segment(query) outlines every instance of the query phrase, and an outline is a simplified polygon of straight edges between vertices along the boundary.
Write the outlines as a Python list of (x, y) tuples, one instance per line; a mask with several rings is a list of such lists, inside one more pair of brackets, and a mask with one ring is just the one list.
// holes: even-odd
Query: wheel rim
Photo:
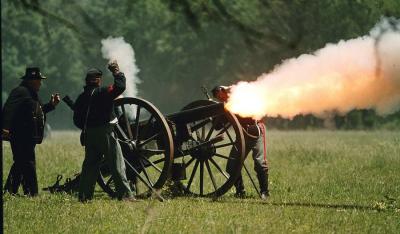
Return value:
[[(233, 185), (240, 173), (244, 158), (244, 140), (242, 130), (236, 117), (227, 111), (216, 116), (213, 116), (207, 119), (193, 122), (188, 124), (192, 130), (195, 129), (191, 134), (189, 141), (183, 144), (191, 144), (195, 146), (186, 151), (189, 160), (185, 161), (187, 176), (186, 180), (182, 181), (183, 186), (187, 194), (199, 196), (220, 196), (226, 193)], [(183, 108), (184, 110), (212, 104), (216, 102), (206, 100), (200, 100), (191, 103)], [(228, 161), (236, 160), (232, 165), (231, 173), (227, 173), (226, 169)], [(222, 128), (217, 128), (217, 118), (223, 123)], [(230, 153), (234, 148), (236, 151), (235, 157), (229, 157)], [(205, 143), (203, 148), (198, 146)], [(177, 157), (175, 160), (180, 161)]]
[[(174, 150), (171, 131), (165, 119), (158, 109), (148, 102), (142, 99), (136, 98), (122, 98), (114, 101), (115, 112), (118, 119), (118, 123), (114, 131), (119, 142), (125, 159), (126, 175), (131, 187), (135, 187), (136, 192), (138, 196), (150, 194), (151, 189), (160, 189), (164, 184), (167, 179), (173, 156), (173, 150)], [(112, 186), (112, 179), (110, 173), (103, 168), (99, 177), (99, 184), (105, 192), (111, 195), (116, 191)], [(139, 173), (138, 177), (135, 171)]]

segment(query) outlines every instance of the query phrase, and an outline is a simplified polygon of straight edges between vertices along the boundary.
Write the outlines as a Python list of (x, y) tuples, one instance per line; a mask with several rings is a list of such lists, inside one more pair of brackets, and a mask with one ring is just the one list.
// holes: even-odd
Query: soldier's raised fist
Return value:
[(50, 103), (54, 106), (58, 105), (58, 104), (60, 101), (60, 96), (57, 92), (56, 94), (51, 94), (50, 101)]
[(118, 73), (119, 71), (119, 66), (116, 60), (111, 61), (108, 65), (108, 69), (113, 73)]

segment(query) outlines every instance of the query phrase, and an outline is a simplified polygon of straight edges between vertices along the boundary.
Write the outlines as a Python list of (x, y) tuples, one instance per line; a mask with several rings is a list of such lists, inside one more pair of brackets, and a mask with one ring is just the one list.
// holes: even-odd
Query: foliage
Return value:
[[(2, 4), (2, 73), (3, 91), (7, 93), (18, 84), (26, 66), (38, 65), (49, 78), (45, 83), (41, 95), (46, 102), (50, 93), (56, 91), (64, 95), (68, 94), (75, 98), (81, 89), (85, 72), (89, 67), (99, 67), (105, 69), (105, 60), (101, 58), (100, 40), (109, 36), (123, 36), (127, 42), (133, 45), (140, 70), (139, 76), (143, 82), (139, 87), (139, 95), (152, 102), (165, 113), (174, 112), (195, 99), (202, 98), (200, 86), (205, 85), (210, 89), (217, 84), (231, 84), (241, 80), (254, 80), (263, 73), (267, 72), (284, 59), (310, 52), (322, 47), (327, 43), (360, 36), (366, 34), (382, 15), (400, 17), (400, 3), (396, 0), (375, 1), (371, 0), (348, 1), (344, 0), (329, 1), (283, 0), (222, 0), (202, 1), (174, 0), (134, 1), (120, 0), (110, 1), (6, 0)], [(64, 104), (48, 120), (57, 128), (72, 127), (70, 112)], [(109, 73), (106, 82), (110, 81)]]

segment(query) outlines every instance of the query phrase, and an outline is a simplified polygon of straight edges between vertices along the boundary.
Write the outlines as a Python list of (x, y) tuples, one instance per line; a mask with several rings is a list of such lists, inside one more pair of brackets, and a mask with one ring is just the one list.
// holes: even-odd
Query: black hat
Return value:
[(102, 71), (96, 68), (92, 68), (88, 70), (86, 76), (86, 78), (84, 79), (89, 80), (94, 79), (98, 77), (101, 77), (102, 75)]
[(40, 69), (41, 68), (35, 67), (27, 67), (26, 70), (25, 75), (20, 79), (27, 80), (35, 80), (46, 79), (46, 77), (41, 74)]

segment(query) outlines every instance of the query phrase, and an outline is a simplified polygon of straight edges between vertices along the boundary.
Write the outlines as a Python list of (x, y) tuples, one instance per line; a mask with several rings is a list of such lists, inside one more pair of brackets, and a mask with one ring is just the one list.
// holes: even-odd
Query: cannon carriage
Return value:
[[(122, 150), (125, 160), (127, 177), (138, 196), (148, 196), (152, 191), (161, 189), (168, 179), (179, 184), (185, 194), (200, 196), (220, 196), (227, 192), (233, 185), (241, 169), (244, 159), (244, 139), (241, 127), (236, 117), (231, 113), (224, 109), (223, 104), (208, 100), (198, 100), (187, 105), (179, 112), (164, 116), (154, 105), (147, 101), (139, 98), (123, 98), (115, 100), (115, 112), (118, 118), (118, 123), (114, 129)], [(113, 181), (105, 163), (101, 168), (98, 183), (103, 190), (112, 196), (114, 195)], [(229, 160), (233, 161), (235, 173), (228, 174), (225, 169)], [(235, 151), (234, 157), (229, 157), (231, 151)]]
[[(178, 184), (183, 193), (188, 195), (217, 197), (226, 193), (233, 185), (240, 173), (245, 157), (245, 146), (242, 128), (236, 117), (224, 108), (223, 103), (216, 102), (209, 99), (194, 101), (183, 107), (181, 111), (164, 116), (154, 105), (147, 101), (139, 98), (131, 98), (127, 97), (114, 100), (114, 111), (118, 119), (114, 130), (121, 147), (126, 167), (126, 174), (132, 188), (136, 192), (136, 196), (148, 196), (163, 187), (168, 180)], [(113, 179), (106, 163), (102, 162), (100, 166), (100, 173), (97, 181), (100, 187), (111, 196), (115, 195)], [(63, 99), (72, 110), (75, 103), (67, 96)], [(56, 185), (47, 189), (54, 191), (58, 190), (58, 179)], [(230, 162), (230, 173), (226, 172), (228, 162)]]

